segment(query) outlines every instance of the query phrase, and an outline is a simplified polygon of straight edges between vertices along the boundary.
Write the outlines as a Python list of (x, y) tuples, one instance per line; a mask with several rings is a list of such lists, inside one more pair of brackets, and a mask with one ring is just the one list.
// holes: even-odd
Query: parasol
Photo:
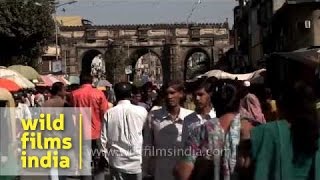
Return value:
[(48, 75), (41, 75), (40, 77), (43, 83), (40, 83), (36, 85), (39, 86), (46, 86), (50, 87), (51, 86), (56, 82), (60, 82), (61, 81), (52, 75), (50, 74)]
[(77, 76), (69, 76), (69, 83), (72, 84), (80, 84), (80, 78)]
[(95, 86), (98, 87), (112, 87), (112, 85), (109, 81), (105, 80), (99, 80), (96, 84)]
[(63, 85), (70, 85), (70, 82), (63, 76), (65, 75), (58, 75), (54, 77), (56, 78), (61, 82), (65, 84)]
[(35, 88), (35, 85), (30, 81), (19, 73), (15, 71), (8, 69), (4, 67), (0, 67), (0, 78), (7, 79), (8, 79), (14, 82), (20, 87), (24, 89), (28, 89)]
[(29, 80), (38, 80), (40, 77), (39, 73), (33, 68), (29, 66), (19, 65), (11, 65), (13, 66), (9, 66), (8, 69), (13, 70), (19, 73), (25, 77)]
[(261, 69), (251, 73), (243, 74), (232, 74), (225, 72), (221, 70), (212, 70), (205, 73), (196, 77), (193, 79), (186, 81), (189, 82), (193, 82), (200, 78), (205, 77), (215, 77), (218, 79), (237, 79), (242, 81), (259, 82), (261, 81), (264, 72), (265, 74), (266, 70), (267, 69)]
[(56, 76), (51, 74), (47, 74), (49, 75), (40, 75), (41, 81), (43, 82), (37, 83), (37, 86), (46, 86), (50, 87), (51, 86), (55, 83), (57, 82), (61, 82), (65, 85), (68, 85), (69, 83), (69, 81), (68, 81), (61, 75)]
[(15, 83), (15, 82), (8, 79), (6, 79), (0, 78), (0, 88), (2, 88), (6, 89), (11, 92), (16, 92), (20, 90), (21, 88), (20, 86)]

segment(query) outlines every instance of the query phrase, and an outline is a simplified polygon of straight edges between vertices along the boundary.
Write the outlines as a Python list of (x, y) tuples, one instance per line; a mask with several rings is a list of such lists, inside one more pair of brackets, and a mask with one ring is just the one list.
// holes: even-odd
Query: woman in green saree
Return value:
[(320, 160), (319, 119), (317, 111), (315, 93), (312, 87), (302, 82), (296, 82), (292, 88), (288, 88), (288, 91), (284, 92), (279, 101), (280, 112), (282, 112), (282, 120), (273, 122), (254, 128), (251, 132), (251, 164), (253, 167), (253, 178), (257, 180), (320, 180)]

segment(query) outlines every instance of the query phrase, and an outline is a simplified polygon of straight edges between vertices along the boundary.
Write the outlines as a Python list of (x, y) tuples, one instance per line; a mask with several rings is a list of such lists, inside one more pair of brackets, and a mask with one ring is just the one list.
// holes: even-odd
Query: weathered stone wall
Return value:
[[(158, 24), (153, 25), (127, 25), (105, 26), (73, 27), (61, 27), (62, 46), (62, 57), (66, 58), (67, 73), (73, 75), (78, 75), (82, 68), (82, 60), (86, 52), (93, 50), (97, 50), (105, 54), (112, 48), (120, 49), (126, 52), (123, 59), (127, 59), (133, 55), (138, 49), (148, 49), (156, 53), (159, 57), (162, 63), (164, 82), (173, 79), (183, 79), (185, 70), (185, 64), (187, 53), (195, 48), (203, 50), (208, 56), (211, 62), (212, 66), (217, 62), (217, 49), (222, 49), (229, 46), (229, 30), (227, 24), (197, 24), (188, 26), (184, 24)], [(123, 73), (118, 76), (124, 78)]]

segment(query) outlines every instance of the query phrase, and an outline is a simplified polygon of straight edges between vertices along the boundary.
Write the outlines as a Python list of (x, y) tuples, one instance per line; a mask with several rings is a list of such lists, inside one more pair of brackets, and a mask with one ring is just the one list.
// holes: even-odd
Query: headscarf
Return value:
[(240, 110), (241, 118), (243, 119), (247, 119), (254, 122), (259, 124), (263, 124), (267, 122), (266, 121), (263, 113), (262, 112), (261, 106), (259, 101), (257, 97), (253, 94), (249, 93), (241, 100), (240, 105)]

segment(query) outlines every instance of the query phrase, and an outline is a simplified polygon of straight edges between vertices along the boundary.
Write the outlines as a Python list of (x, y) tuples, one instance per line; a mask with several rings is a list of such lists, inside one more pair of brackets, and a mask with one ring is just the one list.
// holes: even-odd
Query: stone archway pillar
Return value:
[(185, 69), (184, 65), (183, 56), (184, 52), (183, 48), (179, 46), (175, 46), (174, 48), (174, 52), (175, 51), (173, 55), (174, 57), (175, 63), (174, 61), (174, 66), (173, 73), (172, 73), (174, 77), (173, 79), (180, 80), (184, 80), (184, 69)]

